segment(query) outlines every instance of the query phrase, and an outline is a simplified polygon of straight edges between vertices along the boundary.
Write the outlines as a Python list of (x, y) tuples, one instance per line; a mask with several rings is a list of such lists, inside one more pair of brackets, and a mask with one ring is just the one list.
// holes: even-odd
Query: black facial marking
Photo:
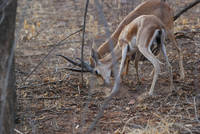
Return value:
[(127, 50), (129, 53), (130, 49), (129, 44)]

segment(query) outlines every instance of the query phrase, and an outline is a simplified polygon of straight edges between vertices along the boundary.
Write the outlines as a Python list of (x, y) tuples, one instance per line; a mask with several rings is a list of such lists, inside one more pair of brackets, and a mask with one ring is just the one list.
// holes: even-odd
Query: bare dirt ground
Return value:
[[(16, 129), (25, 134), (31, 133), (42, 134), (59, 134), (84, 133), (92, 122), (97, 114), (102, 103), (110, 91), (110, 87), (106, 87), (95, 82), (93, 83), (95, 88), (89, 88), (91, 78), (96, 81), (90, 74), (84, 74), (84, 85), (81, 84), (81, 77), (80, 73), (74, 73), (60, 68), (72, 65), (55, 55), (62, 54), (73, 58), (80, 57), (81, 51), (81, 33), (76, 34), (61, 43), (61, 45), (55, 47), (56, 44), (72, 33), (80, 29), (83, 23), (83, 18), (85, 1), (81, 0), (56, 0), (46, 1), (36, 0), (32, 1), (20, 0), (18, 6), (17, 27), (22, 17), (24, 19), (23, 26), (21, 30), (17, 45), (16, 52), (17, 101), (18, 103), (17, 110)], [(142, 84), (137, 84), (133, 62), (131, 65), (128, 76), (123, 79), (118, 96), (114, 98), (104, 112), (104, 115), (99, 122), (92, 133), (113, 133), (117, 134), (121, 132), (126, 133), (130, 132), (135, 133), (160, 133), (164, 134), (175, 133), (194, 133), (196, 134), (200, 132), (200, 124), (197, 120), (200, 113), (199, 99), (196, 97), (200, 92), (200, 19), (200, 7), (197, 5), (178, 19), (175, 23), (175, 32), (182, 32), (177, 35), (177, 40), (183, 50), (184, 56), (184, 65), (186, 76), (184, 80), (179, 80), (178, 56), (177, 52), (171, 43), (167, 43), (167, 50), (170, 61), (173, 67), (174, 83), (177, 90), (171, 93), (169, 91), (169, 81), (166, 73), (160, 76), (155, 88), (155, 96), (142, 98), (143, 93), (148, 92), (152, 81), (149, 76), (153, 66), (147, 61), (140, 63), (139, 70), (142, 80)], [(99, 18), (93, 1), (91, 1), (89, 6), (88, 13), (86, 31), (86, 43), (84, 51), (85, 59), (88, 59), (93, 40), (98, 47), (106, 38), (103, 24), (98, 21)], [(113, 31), (123, 18), (128, 13), (142, 1), (136, 0), (124, 5), (117, 1), (109, 0), (101, 3), (111, 31)], [(174, 9), (175, 13), (181, 9), (187, 2), (179, 0), (169, 0), (170, 5)], [(29, 74), (51, 50), (53, 50), (50, 54), (31, 76), (27, 78)], [(164, 65), (161, 70), (165, 72)]]

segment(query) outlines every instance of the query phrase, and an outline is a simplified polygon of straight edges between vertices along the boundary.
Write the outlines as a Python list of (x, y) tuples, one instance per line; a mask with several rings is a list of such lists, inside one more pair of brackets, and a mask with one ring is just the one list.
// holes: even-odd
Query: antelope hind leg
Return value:
[(177, 42), (174, 36), (171, 32), (168, 32), (169, 39), (170, 39), (177, 50), (179, 55), (179, 62), (180, 74), (180, 78), (182, 81), (185, 77), (184, 69), (183, 64), (183, 54), (181, 48), (179, 47)]
[(168, 72), (170, 76), (169, 79), (170, 77), (170, 89), (172, 92), (175, 88), (173, 82), (172, 65), (171, 67), (171, 63), (170, 65), (168, 58), (166, 51), (166, 48), (164, 43), (165, 39), (165, 32), (166, 31), (162, 30), (163, 35), (162, 33), (161, 38), (161, 49), (164, 57), (166, 61), (167, 65)]

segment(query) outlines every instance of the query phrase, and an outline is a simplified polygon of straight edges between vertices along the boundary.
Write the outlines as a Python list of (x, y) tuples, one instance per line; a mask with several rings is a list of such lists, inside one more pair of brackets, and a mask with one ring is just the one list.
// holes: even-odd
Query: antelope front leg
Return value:
[[(119, 71), (116, 78), (115, 79), (114, 88), (112, 89), (115, 89), (118, 84), (119, 84), (121, 79), (120, 79), (122, 74), (125, 62), (125, 61), (127, 57), (128, 47), (129, 46), (124, 44), (122, 47), (122, 55), (121, 62), (120, 66)], [(111, 94), (114, 92), (116, 91), (112, 91)]]

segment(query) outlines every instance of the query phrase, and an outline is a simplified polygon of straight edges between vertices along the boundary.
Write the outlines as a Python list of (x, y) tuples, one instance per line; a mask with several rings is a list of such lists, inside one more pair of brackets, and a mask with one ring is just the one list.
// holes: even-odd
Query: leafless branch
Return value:
[(200, 3), (200, 0), (195, 0), (195, 1), (186, 6), (180, 11), (177, 13), (176, 14), (174, 17), (174, 21), (178, 18), (185, 12), (193, 7), (199, 3)]
[(72, 33), (57, 43), (58, 44), (53, 45), (53, 47), (48, 53), (36, 66), (27, 76), (23, 81), (22, 83), (25, 83), (29, 77), (33, 74), (33, 71), (34, 73), (37, 69), (44, 61), (56, 48), (58, 46), (64, 45), (63, 44), (63, 42), (70, 37), (82, 31), (82, 29), (80, 29)]

